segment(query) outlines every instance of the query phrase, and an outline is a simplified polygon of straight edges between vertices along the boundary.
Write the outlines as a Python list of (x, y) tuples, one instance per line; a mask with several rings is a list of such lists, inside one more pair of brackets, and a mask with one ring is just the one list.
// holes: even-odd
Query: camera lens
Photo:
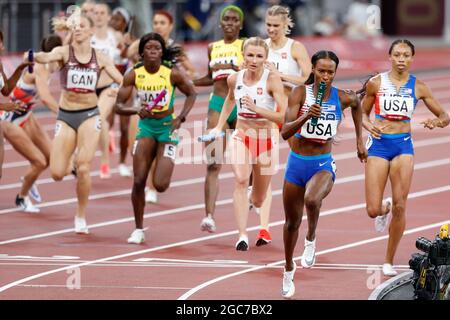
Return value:
[(432, 246), (432, 242), (429, 240), (423, 237), (421, 237), (416, 240), (416, 248), (424, 252), (428, 253), (430, 250)]

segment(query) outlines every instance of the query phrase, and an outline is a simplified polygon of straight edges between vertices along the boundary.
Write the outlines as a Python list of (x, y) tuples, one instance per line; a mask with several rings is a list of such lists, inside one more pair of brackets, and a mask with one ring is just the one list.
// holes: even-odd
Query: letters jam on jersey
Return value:
[[(163, 90), (157, 91), (146, 91), (140, 90), (138, 94), (142, 105), (148, 105), (152, 106), (153, 102), (156, 98), (161, 92)], [(168, 103), (167, 98), (169, 97), (166, 95), (157, 103), (159, 104), (152, 109), (156, 111), (160, 110), (165, 107)], [(167, 87), (166, 90), (168, 90)]]
[[(230, 75), (235, 73), (234, 69), (228, 68), (230, 69), (223, 69), (216, 71), (214, 71), (212, 75), (214, 80), (218, 80), (223, 78), (227, 78)], [(210, 65), (213, 66), (217, 64), (225, 64), (233, 65), (237, 66), (237, 58), (235, 57), (228, 57), (226, 58), (219, 58), (212, 60)]]

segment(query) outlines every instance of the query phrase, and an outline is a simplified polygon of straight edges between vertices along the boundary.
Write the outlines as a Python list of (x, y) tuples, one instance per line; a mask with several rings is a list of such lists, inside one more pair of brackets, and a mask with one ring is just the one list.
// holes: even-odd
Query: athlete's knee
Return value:
[(307, 195), (304, 200), (305, 206), (307, 209), (314, 210), (320, 209), (322, 201), (318, 198), (315, 196), (311, 195)]
[(218, 175), (221, 169), (222, 165), (220, 165), (222, 164), (212, 163), (207, 165), (207, 172), (210, 174), (216, 174)]
[(153, 184), (156, 190), (160, 193), (164, 192), (169, 188), (170, 184), (170, 180), (166, 179), (165, 179), (161, 181), (153, 181)]
[(399, 218), (403, 216), (404, 216), (406, 210), (406, 206), (405, 202), (400, 202), (398, 203), (394, 203), (392, 206), (392, 214), (393, 218)]
[(254, 194), (252, 196), (252, 204), (257, 208), (261, 208), (266, 197), (265, 195), (261, 196)]
[(77, 165), (77, 175), (78, 179), (82, 179), (88, 176), (89, 176), (90, 172), (90, 167), (89, 163), (85, 162), (78, 162)]
[(43, 170), (47, 168), (49, 164), (48, 163), (47, 159), (42, 155), (43, 156), (38, 156), (33, 160), (31, 162), (34, 167), (39, 170)]
[(292, 233), (298, 231), (298, 230), (300, 227), (301, 223), (301, 219), (291, 219), (287, 218), (285, 223), (286, 229), (288, 232)]
[(65, 172), (61, 171), (62, 170), (57, 171), (53, 171), (52, 169), (51, 173), (52, 179), (57, 182), (62, 181), (65, 176)]
[(369, 217), (373, 219), (380, 215), (381, 213), (381, 206), (377, 206), (367, 205), (366, 208), (367, 213)]
[(146, 185), (147, 178), (143, 175), (135, 174), (134, 177), (133, 183), (133, 187), (137, 190), (144, 189)]
[(249, 185), (249, 178), (247, 177), (240, 176), (236, 176), (235, 179), (235, 183), (236, 189), (244, 189), (248, 187)]

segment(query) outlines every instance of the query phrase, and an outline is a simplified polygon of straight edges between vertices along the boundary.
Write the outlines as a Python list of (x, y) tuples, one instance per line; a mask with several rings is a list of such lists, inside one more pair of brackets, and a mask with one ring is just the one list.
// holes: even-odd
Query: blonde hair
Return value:
[(245, 53), (246, 48), (251, 45), (256, 46), (263, 47), (265, 51), (267, 57), (269, 52), (269, 48), (267, 44), (262, 38), (258, 37), (251, 37), (245, 41), (243, 46), (243, 50)]
[(291, 29), (295, 26), (294, 25), (293, 21), (290, 15), (290, 9), (287, 7), (282, 6), (278, 5), (274, 5), (267, 10), (267, 15), (270, 16), (282, 16), (283, 21), (286, 23), (285, 28), (285, 35), (287, 35), (291, 33)]

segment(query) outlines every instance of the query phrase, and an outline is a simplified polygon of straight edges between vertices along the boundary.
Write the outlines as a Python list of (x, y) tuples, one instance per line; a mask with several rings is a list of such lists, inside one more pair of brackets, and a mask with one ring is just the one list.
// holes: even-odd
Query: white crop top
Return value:
[(288, 38), (286, 44), (281, 48), (276, 50), (271, 48), (271, 39), (267, 39), (265, 40), (269, 47), (269, 53), (267, 61), (273, 63), (276, 67), (279, 72), (285, 75), (292, 75), (302, 77), (302, 71), (299, 67), (297, 61), (293, 58), (292, 53), (292, 47), (294, 43), (293, 39)]
[(115, 64), (119, 64), (122, 62), (121, 53), (118, 47), (118, 44), (113, 32), (112, 31), (108, 31), (108, 35), (106, 39), (98, 39), (95, 34), (92, 36), (91, 40), (91, 44), (92, 48), (96, 49), (110, 57), (113, 60)]
[(248, 95), (253, 99), (256, 106), (262, 108), (273, 111), (277, 110), (276, 109), (276, 105), (274, 100), (272, 96), (268, 93), (267, 88), (267, 82), (270, 71), (265, 69), (259, 81), (255, 84), (251, 86), (246, 85), (243, 80), (244, 75), (247, 70), (245, 69), (238, 72), (236, 84), (234, 92), (237, 108), (238, 118), (245, 119), (265, 120), (261, 116), (254, 112), (245, 108), (242, 102), (242, 98)]

